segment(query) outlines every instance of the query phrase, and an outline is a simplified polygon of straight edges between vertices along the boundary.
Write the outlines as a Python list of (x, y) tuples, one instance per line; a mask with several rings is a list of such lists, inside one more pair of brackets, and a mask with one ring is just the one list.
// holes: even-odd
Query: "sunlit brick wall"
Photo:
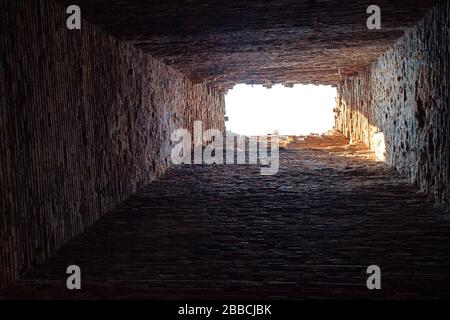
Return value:
[(385, 160), (420, 187), (429, 197), (431, 201), (445, 208), (450, 208), (450, 106), (448, 89), (450, 72), (449, 67), (450, 56), (449, 51), (449, 0), (440, 2), (416, 27), (410, 30), (388, 51), (374, 63), (354, 77), (347, 78), (338, 88), (338, 105), (336, 109), (336, 126), (349, 138), (363, 141), (379, 154), (384, 153)]

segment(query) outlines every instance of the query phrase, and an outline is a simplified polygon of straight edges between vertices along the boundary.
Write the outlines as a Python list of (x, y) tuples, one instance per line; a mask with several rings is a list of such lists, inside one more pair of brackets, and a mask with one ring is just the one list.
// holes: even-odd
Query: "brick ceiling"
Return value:
[[(84, 18), (96, 24), (120, 39), (128, 41), (184, 73), (195, 82), (204, 82), (221, 90), (226, 90), (236, 83), (268, 84), (273, 83), (307, 83), (336, 84), (344, 77), (359, 71), (379, 56), (432, 5), (433, 0), (371, 0), (367, 1), (275, 0), (248, 1), (230, 0), (213, 1), (201, 0), (170, 0), (148, 1), (126, 0), (117, 1), (105, 0), (77, 0)], [(367, 7), (372, 4), (380, 5), (382, 12), (382, 29), (371, 31), (366, 28)], [(66, 1), (71, 5), (75, 1)]]

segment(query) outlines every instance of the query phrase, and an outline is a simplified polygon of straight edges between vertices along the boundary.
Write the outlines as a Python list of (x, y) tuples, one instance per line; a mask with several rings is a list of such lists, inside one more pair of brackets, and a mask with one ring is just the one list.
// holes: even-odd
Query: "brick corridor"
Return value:
[[(312, 139), (292, 145), (280, 153), (280, 170), (277, 176), (259, 176), (259, 166), (187, 166), (170, 169), (166, 175), (127, 200), (83, 234), (72, 241), (33, 273), (26, 274), (16, 286), (0, 294), (4, 297), (49, 298), (346, 298), (437, 298), (450, 296), (450, 221), (438, 210), (427, 204), (423, 195), (383, 164), (373, 160), (373, 155), (362, 146), (347, 146), (345, 140), (336, 136), (331, 138)], [(76, 292), (65, 289), (65, 268), (72, 263), (82, 268), (82, 290)], [(382, 272), (382, 291), (369, 291), (366, 287), (366, 268), (373, 264), (380, 265)]]

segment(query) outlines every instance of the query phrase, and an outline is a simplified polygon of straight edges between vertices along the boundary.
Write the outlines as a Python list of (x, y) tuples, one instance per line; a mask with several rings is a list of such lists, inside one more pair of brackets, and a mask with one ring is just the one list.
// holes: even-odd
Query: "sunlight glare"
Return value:
[(331, 86), (301, 85), (296, 85), (292, 88), (288, 88), (281, 85), (275, 85), (270, 90), (260, 85), (253, 85), (238, 84), (225, 95), (226, 109), (226, 114), (230, 120), (226, 124), (227, 130), (241, 135), (264, 135), (278, 131), (280, 135), (305, 135), (313, 133), (322, 134), (334, 127), (334, 117), (333, 110), (335, 106), (336, 89)]

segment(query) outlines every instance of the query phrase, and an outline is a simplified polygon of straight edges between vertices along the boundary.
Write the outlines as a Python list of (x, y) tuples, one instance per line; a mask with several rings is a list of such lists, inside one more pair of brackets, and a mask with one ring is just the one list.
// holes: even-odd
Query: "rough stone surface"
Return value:
[[(346, 77), (361, 70), (387, 50), (432, 4), (433, 0), (376, 0), (382, 11), (382, 30), (367, 30), (367, 8), (375, 2), (371, 0), (344, 1), (340, 0), (282, 0), (266, 1), (231, 0), (223, 1), (200, 0), (150, 1), (126, 0), (121, 1), (99, 0), (78, 0), (77, 4), (81, 7), (84, 17), (121, 39), (128, 41), (157, 57), (161, 57), (166, 64), (172, 65), (196, 82), (205, 82), (210, 86), (225, 90), (236, 83), (262, 84), (279, 83), (307, 83), (336, 84)], [(62, 0), (67, 4), (73, 4), (71, 0)]]
[[(78, 0), (84, 18), (81, 31), (67, 31), (65, 7), (58, 0), (26, 1), (1, 0), (0, 11), (0, 287), (21, 278), (16, 294), (63, 297), (66, 265), (79, 262), (86, 271), (88, 290), (81, 293), (88, 297), (142, 296), (151, 297), (235, 296), (256, 297), (255, 292), (266, 297), (362, 296), (371, 294), (365, 289), (366, 265), (379, 263), (386, 271), (384, 297), (448, 297), (449, 225), (415, 188), (383, 164), (374, 162), (374, 157), (383, 158), (414, 182), (435, 202), (449, 208), (449, 141), (448, 66), (449, 60), (448, 1), (441, 1), (438, 7), (368, 69), (363, 69), (388, 49), (435, 1), (380, 0), (383, 29), (369, 32), (366, 27), (368, 1), (277, 0), (273, 1), (137, 1)], [(191, 128), (194, 120), (204, 120), (204, 126), (223, 129), (224, 98), (221, 92), (235, 83), (301, 83), (340, 84), (336, 126), (349, 137), (366, 142), (375, 154), (360, 145), (323, 150), (304, 150), (304, 146), (324, 147), (333, 143), (316, 137), (298, 141), (282, 154), (282, 170), (277, 177), (259, 177), (259, 168), (234, 166), (218, 167), (188, 167), (172, 171), (156, 184), (143, 188), (167, 169), (170, 133), (177, 127)], [(26, 274), (138, 189), (142, 190), (32, 274)], [(339, 136), (334, 143), (345, 144)]]
[[(0, 293), (5, 298), (67, 299), (172, 298), (186, 299), (201, 298), (270, 298), (274, 299), (295, 298), (394, 298), (449, 298), (450, 274), (450, 221), (443, 216), (441, 211), (426, 202), (426, 197), (385, 163), (374, 161), (375, 155), (364, 144), (349, 145), (343, 136), (334, 135), (323, 138), (312, 137), (281, 151), (280, 172), (275, 176), (261, 176), (259, 166), (237, 165), (172, 167), (165, 175), (144, 188), (101, 219), (97, 224), (72, 241), (38, 269), (22, 278), (15, 287)], [(71, 264), (80, 265), (82, 272), (82, 291), (66, 290), (66, 267)], [(366, 286), (366, 267), (375, 264), (381, 267), (382, 274), (382, 290), (369, 291)]]
[(205, 127), (223, 128), (224, 106), (223, 96), (202, 85), (194, 85), (183, 75), (128, 44), (122, 43), (83, 20), (82, 31), (69, 31), (65, 25), (67, 16), (64, 7), (52, 1), (27, 1), (1, 0), (0, 5), (0, 198), (0, 286), (10, 283), (21, 274), (44, 260), (61, 246), (127, 197), (159, 175), (167, 168), (170, 149), (169, 136), (176, 127), (191, 128), (193, 120), (203, 120)]
[(446, 208), (450, 208), (450, 98), (448, 89), (450, 69), (449, 32), (449, 1), (442, 1), (416, 27), (410, 30), (389, 50), (374, 63), (356, 76), (349, 78), (340, 85), (338, 91), (339, 97), (336, 112), (336, 126), (348, 137), (365, 142), (392, 166), (396, 168), (404, 175), (409, 177), (436, 203)]

